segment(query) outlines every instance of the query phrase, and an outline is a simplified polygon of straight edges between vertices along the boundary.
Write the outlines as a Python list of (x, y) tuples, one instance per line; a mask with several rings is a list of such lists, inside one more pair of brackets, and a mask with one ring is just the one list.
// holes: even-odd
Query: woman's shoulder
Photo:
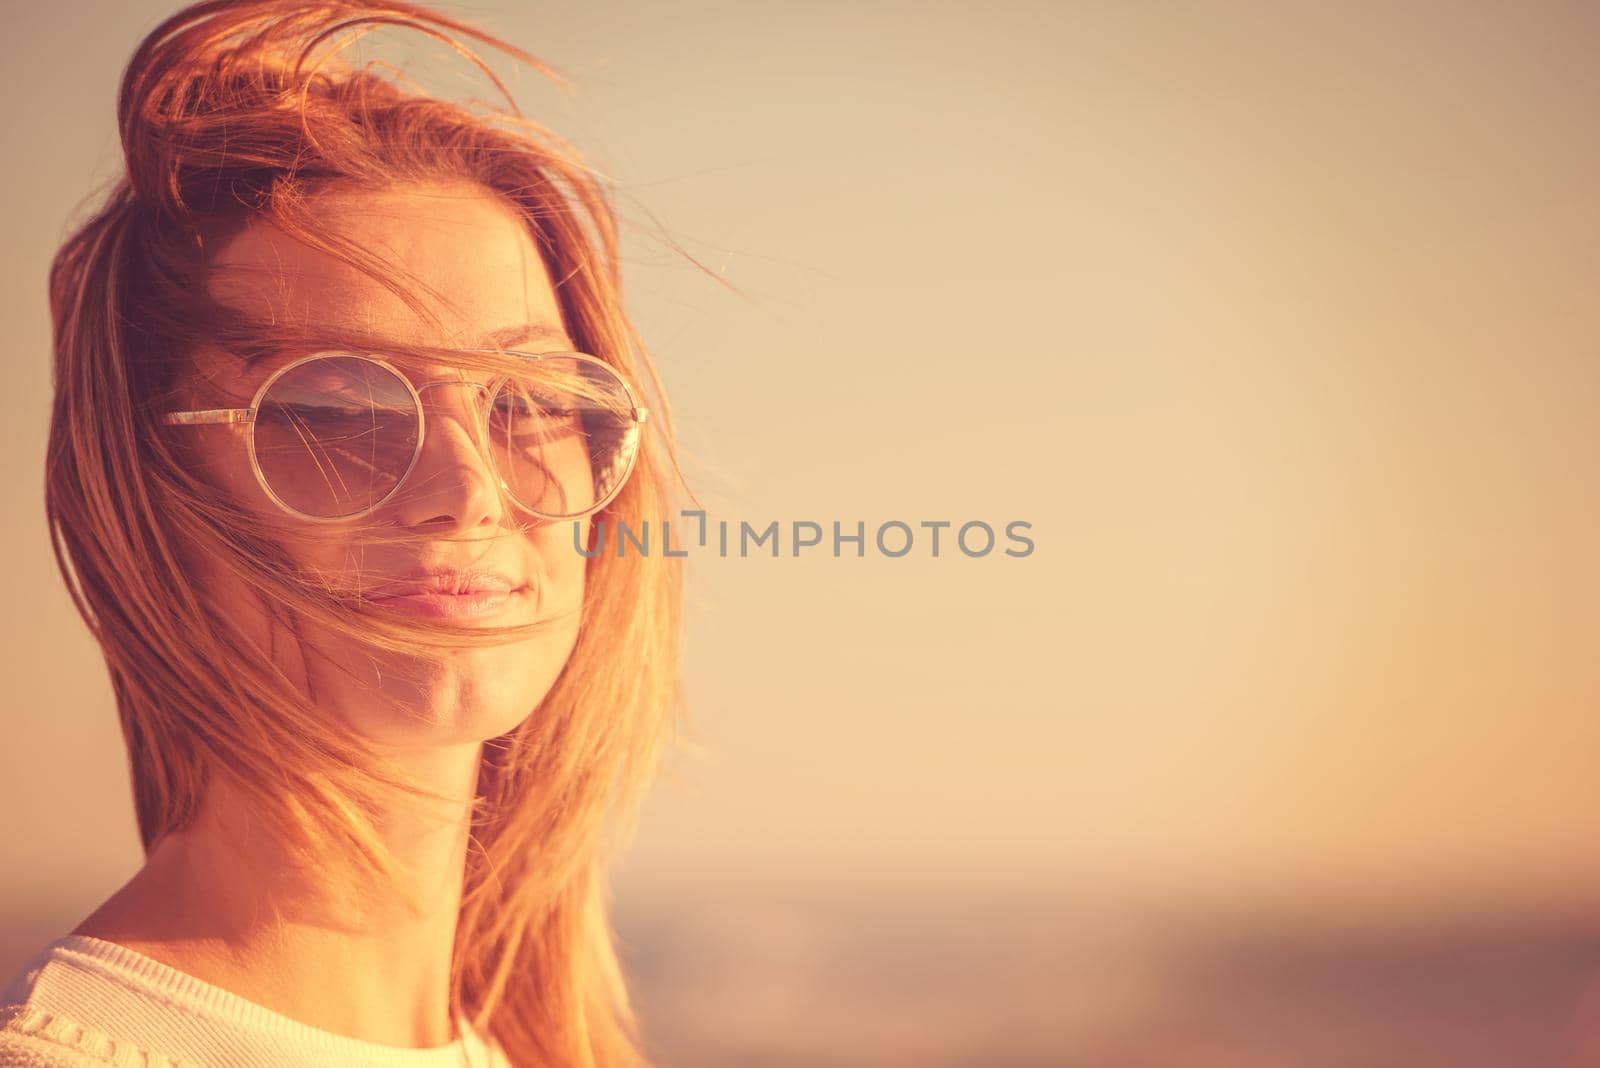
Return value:
[(86, 1036), (84, 1030), (68, 1020), (45, 1011), (28, 1002), (38, 973), (37, 966), (39, 958), (34, 958), (8, 983), (0, 983), (0, 1056), (0, 1068), (74, 1068), (105, 1063), (77, 1043)]
[(61, 985), (58, 957), (71, 938), (53, 942), (23, 966), (8, 983), (0, 976), (0, 1068), (99, 1068), (136, 1065), (140, 1068), (194, 1068), (158, 1053), (153, 1053), (138, 1044), (112, 1037), (97, 1020), (79, 1019), (73, 1009), (50, 994)]
[[(128, 1064), (126, 1044), (120, 1044), (101, 1032), (85, 1027), (66, 1017), (23, 1004), (0, 1007), (0, 1068), (103, 1068), (110, 1065)], [(160, 1056), (147, 1056), (133, 1062), (153, 1068), (167, 1068), (174, 1063)]]

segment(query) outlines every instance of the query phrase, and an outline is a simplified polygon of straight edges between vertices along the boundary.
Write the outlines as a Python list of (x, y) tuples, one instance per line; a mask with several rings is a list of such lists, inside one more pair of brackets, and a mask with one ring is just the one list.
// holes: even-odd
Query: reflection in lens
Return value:
[(539, 358), (528, 374), (508, 380), (497, 392), (490, 413), (490, 444), (498, 472), (515, 500), (540, 516), (558, 518), (585, 514), (609, 499), (628, 475), (638, 446), (639, 430), (628, 393), (617, 375), (602, 363), (565, 356)]
[(255, 456), (265, 482), (284, 504), (307, 515), (328, 518), (356, 515), (373, 507), (389, 495), (411, 466), (418, 445), (418, 421), (414, 397), (402, 379), (375, 363), (352, 355), (317, 358), (297, 365), (279, 376), (262, 399), (253, 427)]

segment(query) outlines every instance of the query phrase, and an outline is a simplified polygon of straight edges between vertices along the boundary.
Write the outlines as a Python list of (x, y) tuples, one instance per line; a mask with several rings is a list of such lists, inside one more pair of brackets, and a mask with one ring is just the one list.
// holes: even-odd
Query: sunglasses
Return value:
[(248, 451), (260, 486), (277, 505), (300, 519), (319, 523), (363, 518), (395, 496), (418, 460), (427, 431), (420, 394), (433, 387), (463, 386), (476, 392), (483, 436), (498, 481), (514, 502), (540, 520), (578, 519), (602, 508), (619, 493), (635, 465), (647, 409), (637, 405), (627, 385), (607, 363), (580, 352), (510, 353), (527, 361), (527, 372), (499, 376), (485, 383), (441, 379), (415, 385), (386, 361), (370, 355), (328, 351), (298, 359), (277, 370), (259, 387), (249, 408), (165, 412), (161, 421), (168, 425), (241, 424), (249, 426)]

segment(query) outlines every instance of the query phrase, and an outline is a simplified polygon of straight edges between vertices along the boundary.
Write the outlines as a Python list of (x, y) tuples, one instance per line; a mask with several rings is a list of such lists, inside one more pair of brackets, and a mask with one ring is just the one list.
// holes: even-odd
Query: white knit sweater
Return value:
[(0, 994), (0, 1066), (7, 1068), (257, 1068), (510, 1068), (501, 1050), (474, 1031), (464, 1019), (458, 1020), (461, 1037), (448, 1046), (429, 1048), (395, 1047), (359, 1040), (308, 1026), (115, 943), (71, 934), (48, 945), (28, 963)]

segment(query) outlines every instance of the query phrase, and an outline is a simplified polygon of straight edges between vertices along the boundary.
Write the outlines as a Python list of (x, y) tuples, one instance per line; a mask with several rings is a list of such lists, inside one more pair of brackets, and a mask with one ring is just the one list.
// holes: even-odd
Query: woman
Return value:
[(606, 917), (604, 868), (670, 735), (676, 700), (680, 577), (673, 558), (599, 551), (605, 527), (669, 513), (670, 435), (654, 374), (619, 304), (615, 221), (600, 186), (557, 139), (516, 115), (440, 101), (347, 58), (350, 42), (370, 31), (422, 33), (471, 55), (463, 41), (485, 42), (537, 67), (533, 58), (455, 21), (400, 2), (237, 0), (196, 4), (153, 31), (132, 58), (118, 112), (127, 170), (100, 211), (65, 243), (51, 271), (55, 389), (46, 500), (58, 560), (77, 606), (105, 651), (129, 753), (146, 864), (125, 887), (28, 964), (0, 998), (0, 1064), (644, 1064)]

